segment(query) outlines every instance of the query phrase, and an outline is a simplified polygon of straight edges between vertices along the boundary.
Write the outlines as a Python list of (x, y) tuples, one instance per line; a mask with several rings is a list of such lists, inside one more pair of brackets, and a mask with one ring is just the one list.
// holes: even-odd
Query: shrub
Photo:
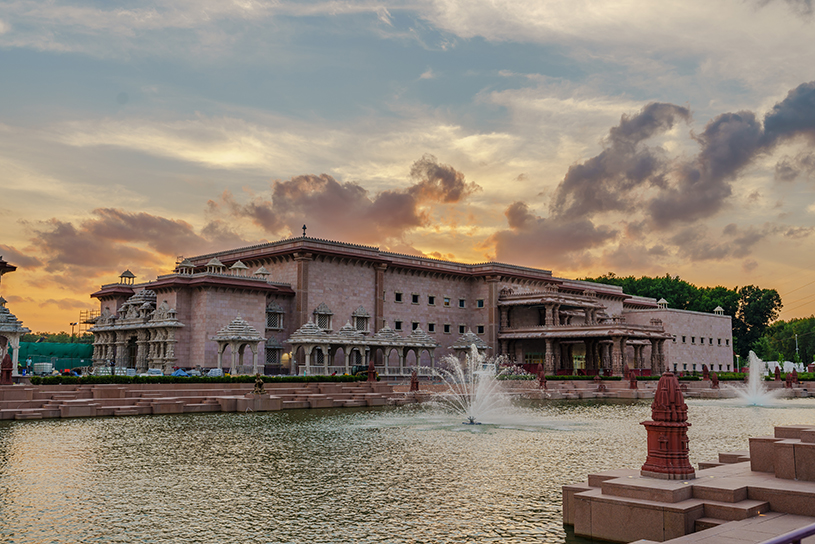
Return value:
[[(193, 376), (189, 377), (171, 376), (76, 376), (31, 376), (32, 385), (62, 385), (131, 384), (172, 384), (195, 383), (254, 383), (256, 377), (251, 375), (212, 377), (201, 377)], [(365, 381), (365, 377), (345, 375), (329, 376), (315, 376), (262, 376), (264, 383), (301, 383), (324, 382), (346, 382)]]

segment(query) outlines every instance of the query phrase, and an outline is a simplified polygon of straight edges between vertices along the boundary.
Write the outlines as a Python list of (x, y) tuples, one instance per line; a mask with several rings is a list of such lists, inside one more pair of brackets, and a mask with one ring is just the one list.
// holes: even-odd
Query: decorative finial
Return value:
[(307, 228), (305, 224), (304, 224), (302, 228), (303, 228), (303, 237), (306, 237), (306, 230)]

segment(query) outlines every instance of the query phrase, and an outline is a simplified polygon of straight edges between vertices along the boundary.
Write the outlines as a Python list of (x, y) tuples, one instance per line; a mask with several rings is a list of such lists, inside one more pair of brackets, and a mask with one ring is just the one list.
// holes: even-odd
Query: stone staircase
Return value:
[(265, 384), (266, 394), (261, 396), (252, 395), (253, 384), (157, 384), (50, 386), (13, 386), (0, 389), (0, 419), (30, 419), (107, 416), (128, 416), (152, 414), (171, 414), (234, 411), (270, 411), (284, 409), (299, 409), (380, 406), (392, 403), (413, 402), (402, 394), (395, 394), (391, 385), (364, 382), (348, 383), (318, 383), (300, 383)]
[(750, 451), (720, 452), (718, 462), (701, 463), (694, 479), (686, 480), (666, 480), (642, 476), (639, 470), (615, 470), (589, 475), (587, 482), (563, 487), (563, 522), (598, 540), (650, 542), (718, 542), (712, 535), (710, 541), (706, 535), (740, 534), (742, 542), (761, 542), (769, 537), (759, 532), (754, 540), (746, 528), (754, 526), (767, 530), (768, 525), (762, 520), (779, 517), (775, 525), (793, 528), (815, 522), (815, 427), (801, 426), (788, 426), (775, 428), (775, 436), (750, 438)]

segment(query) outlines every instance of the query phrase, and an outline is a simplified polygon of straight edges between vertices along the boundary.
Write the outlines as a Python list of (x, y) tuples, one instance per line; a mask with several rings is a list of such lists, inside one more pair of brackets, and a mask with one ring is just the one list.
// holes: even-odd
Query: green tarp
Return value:
[(20, 342), (20, 351), (18, 361), (24, 368), (27, 360), (30, 356), (32, 363), (49, 362), (54, 363), (54, 369), (61, 370), (92, 365), (93, 344), (75, 343)]

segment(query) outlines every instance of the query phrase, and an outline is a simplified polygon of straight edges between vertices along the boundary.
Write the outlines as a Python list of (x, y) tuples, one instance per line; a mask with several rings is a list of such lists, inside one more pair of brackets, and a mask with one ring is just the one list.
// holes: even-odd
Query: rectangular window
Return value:
[(282, 320), (283, 314), (278, 313), (274, 312), (270, 312), (266, 314), (267, 320), (266, 328), (271, 329), (278, 329), (282, 328)]
[(673, 343), (676, 343), (676, 337), (674, 334), (672, 338)]
[(443, 302), (444, 307), (450, 307), (451, 303), (451, 299), (448, 297), (444, 297)]
[(395, 292), (395, 297), (394, 301), (398, 303), (404, 302), (403, 301), (403, 293), (399, 292)]
[(709, 338), (709, 345), (713, 345), (713, 339), (711, 338)]
[(280, 365), (280, 354), (281, 350), (271, 348), (267, 348), (265, 353), (266, 355), (266, 365)]
[(695, 344), (696, 337), (691, 337), (691, 343), (694, 344)]
[(477, 328), (477, 334), (481, 335), (484, 334), (485, 330), (485, 326), (483, 325), (478, 325)]
[(446, 334), (450, 334), (451, 332), (451, 325), (449, 324), (444, 324), (443, 327), (443, 332)]
[(466, 300), (464, 299), (459, 299), (458, 303), (458, 307), (461, 308), (465, 308), (466, 306)]
[(721, 339), (720, 338), (718, 339), (717, 340), (718, 345), (721, 345)]
[(686, 343), (686, 336), (682, 336), (682, 343)]
[(484, 308), (485, 306), (485, 304), (484, 299), (477, 299), (477, 308)]
[(726, 342), (726, 346), (729, 346), (729, 339), (726, 339), (725, 342)]
[(462, 335), (466, 333), (466, 326), (464, 325), (459, 325), (459, 334), (463, 334)]
[(419, 322), (415, 321), (413, 322), (412, 323), (412, 330), (416, 331), (419, 327)]
[(435, 296), (429, 295), (428, 298), (428, 305), (432, 305), (431, 306), (435, 305)]
[(322, 314), (317, 314), (317, 324), (319, 328), (324, 329), (330, 329), (330, 315)]
[(416, 293), (412, 294), (412, 304), (419, 304), (419, 294), (414, 294)]
[(427, 328), (428, 326), (428, 332), (431, 333), (435, 333), (436, 331), (435, 327), (435, 323), (428, 323)]
[(402, 321), (400, 320), (396, 320), (394, 323), (394, 330), (399, 331), (403, 330), (402, 329)]

